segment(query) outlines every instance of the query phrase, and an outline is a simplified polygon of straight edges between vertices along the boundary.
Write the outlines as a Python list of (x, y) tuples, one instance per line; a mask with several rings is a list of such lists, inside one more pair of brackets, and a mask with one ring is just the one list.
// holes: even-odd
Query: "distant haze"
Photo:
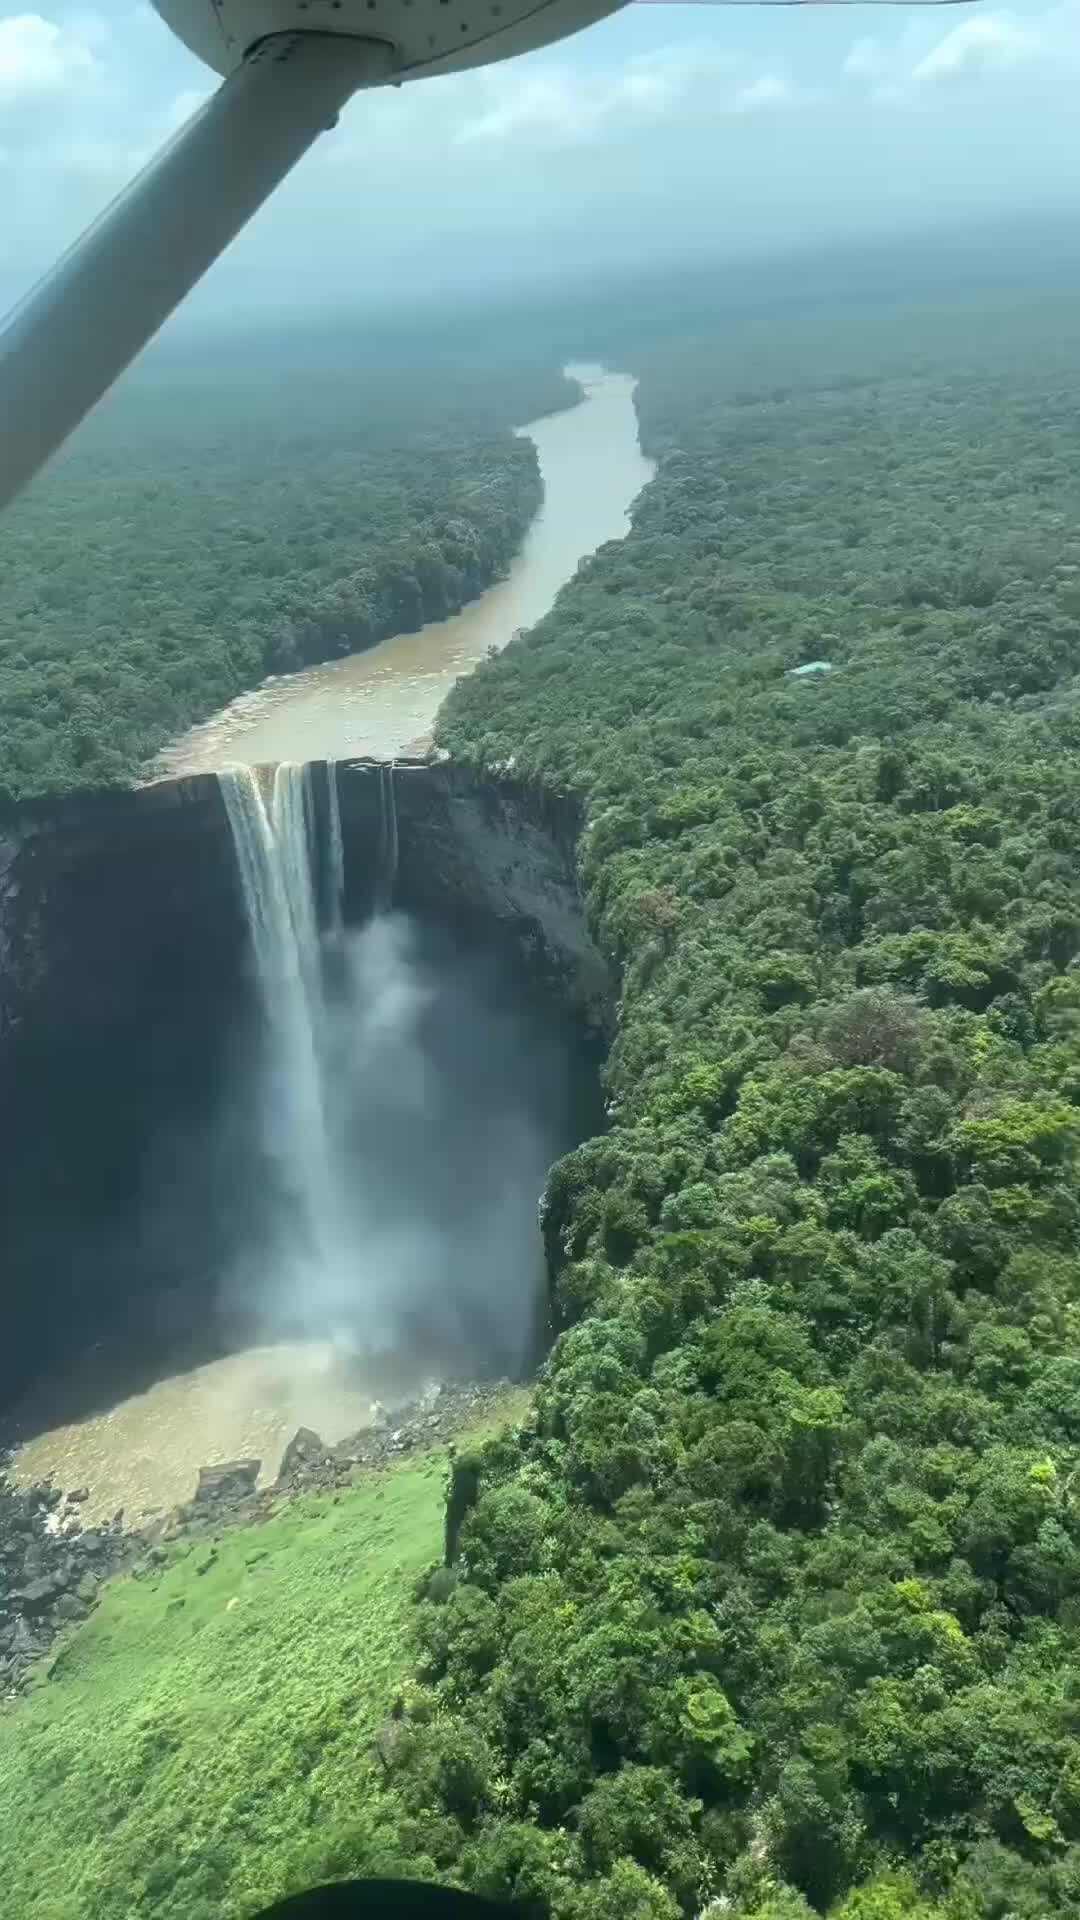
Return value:
[[(1080, 198), (1080, 147), (1074, 116), (1080, 73), (1080, 0), (1060, 4), (961, 8), (785, 8), (633, 7), (557, 48), (488, 70), (360, 97), (213, 272), (188, 309), (188, 318), (421, 302), (536, 283), (545, 259), (554, 277), (697, 257), (721, 259), (1075, 205)], [(10, 3), (0, 15), (0, 178), (7, 218), (0, 246), (0, 299), (14, 299), (44, 268), (215, 84), (140, 0), (30, 12)]]

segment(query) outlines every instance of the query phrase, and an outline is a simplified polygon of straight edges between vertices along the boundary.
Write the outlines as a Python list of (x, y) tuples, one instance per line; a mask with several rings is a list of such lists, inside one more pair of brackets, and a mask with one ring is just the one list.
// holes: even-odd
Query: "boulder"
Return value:
[(42, 1649), (44, 1643), (34, 1632), (25, 1619), (19, 1619), (15, 1623), (11, 1639), (11, 1648), (15, 1657), (23, 1660), (35, 1658)]
[(101, 1583), (129, 1560), (133, 1540), (116, 1530), (81, 1532), (77, 1509), (61, 1508), (62, 1524), (58, 1524), (59, 1491), (50, 1487), (16, 1488), (0, 1471), (0, 1693), (11, 1695), (29, 1682), (32, 1671), (58, 1632), (68, 1624), (84, 1617), (96, 1601)]
[(286, 1447), (277, 1478), (279, 1485), (307, 1478), (322, 1468), (333, 1464), (333, 1457), (318, 1434), (312, 1429), (300, 1427)]
[(65, 1586), (63, 1580), (51, 1575), (44, 1575), (30, 1581), (13, 1596), (20, 1606), (24, 1614), (32, 1617), (47, 1611)]
[(262, 1462), (257, 1459), (243, 1459), (203, 1466), (200, 1470), (194, 1500), (195, 1506), (226, 1504), (245, 1499), (254, 1494)]

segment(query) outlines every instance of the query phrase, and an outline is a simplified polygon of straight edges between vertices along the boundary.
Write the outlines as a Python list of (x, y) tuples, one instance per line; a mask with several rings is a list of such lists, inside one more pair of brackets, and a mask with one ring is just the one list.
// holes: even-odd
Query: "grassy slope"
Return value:
[[(411, 1659), (408, 1632), (412, 1578), (440, 1552), (445, 1456), (435, 1454), (368, 1480), (337, 1498), (312, 1497), (290, 1504), (266, 1524), (225, 1534), (215, 1546), (185, 1543), (158, 1575), (116, 1582), (52, 1664), (52, 1678), (0, 1720), (0, 1869), (5, 1911), (24, 1920), (221, 1919), (250, 1912), (283, 1890), (314, 1878), (320, 1834), (357, 1812), (371, 1774), (370, 1734), (383, 1718)], [(507, 1418), (518, 1414), (526, 1396), (514, 1393), (501, 1409)]]

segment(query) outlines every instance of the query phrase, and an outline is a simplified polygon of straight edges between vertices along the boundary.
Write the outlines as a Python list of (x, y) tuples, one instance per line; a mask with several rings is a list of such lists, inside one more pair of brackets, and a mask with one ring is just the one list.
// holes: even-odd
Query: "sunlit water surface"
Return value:
[(653, 464), (640, 450), (631, 376), (575, 365), (566, 370), (583, 385), (584, 398), (580, 405), (520, 428), (536, 444), (544, 488), (543, 504), (506, 576), (455, 616), (389, 639), (365, 651), (270, 682), (235, 701), (204, 724), (187, 733), (160, 757), (155, 771), (170, 775), (212, 771), (240, 761), (253, 765), (367, 754), (388, 759), (426, 746), (437, 710), (456, 679), (471, 670), (492, 648), (503, 648), (517, 629), (535, 624), (550, 608), (561, 586), (572, 576), (580, 560), (628, 531), (630, 505), (652, 476)]

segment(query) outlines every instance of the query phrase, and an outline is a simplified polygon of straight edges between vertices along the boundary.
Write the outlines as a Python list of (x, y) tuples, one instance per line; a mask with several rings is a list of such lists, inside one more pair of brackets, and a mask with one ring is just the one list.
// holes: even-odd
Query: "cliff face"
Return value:
[[(394, 902), (406, 910), (461, 923), (514, 944), (530, 974), (541, 978), (599, 1029), (606, 1027), (611, 992), (607, 969), (586, 928), (575, 889), (575, 849), (581, 822), (576, 807), (507, 783), (483, 782), (443, 761), (400, 761), (394, 769), (392, 802), (397, 844)], [(380, 861), (385, 855), (390, 797), (385, 766), (372, 760), (340, 763), (338, 781), (352, 911), (365, 912), (371, 903)]]
[[(237, 1053), (251, 1038), (246, 936), (228, 823), (216, 778), (200, 776), (117, 793), (90, 793), (22, 806), (0, 820), (0, 1212), (6, 1320), (0, 1351), (0, 1404), (62, 1348), (116, 1315), (118, 1304), (172, 1301), (211, 1280), (227, 1250), (228, 1204), (193, 1222), (186, 1194), (213, 1186), (215, 1149), (204, 1116), (221, 1108)], [(392, 775), (397, 847), (395, 904), (515, 948), (525, 968), (595, 1027), (605, 1025), (608, 990), (604, 966), (583, 925), (574, 890), (575, 813), (513, 787), (481, 783), (440, 761), (402, 763)], [(388, 863), (390, 814), (386, 769), (357, 761), (337, 767), (350, 917), (369, 911)], [(315, 771), (316, 811), (326, 808), (326, 781)], [(141, 1205), (145, 1215), (131, 1232), (132, 1211)]]
[[(166, 1206), (155, 1245), (128, 1231), (151, 1156), (190, 1153), (223, 1074), (222, 1035), (231, 1030), (243, 972), (244, 934), (219, 796), (214, 782), (184, 782), (130, 793), (93, 793), (22, 807), (0, 826), (0, 1252), (4, 1289), (4, 1336), (0, 1346), (0, 1402), (69, 1343), (84, 1342), (128, 1299), (162, 1293), (179, 1284), (179, 1234)], [(213, 1246), (196, 1232), (196, 1255), (209, 1266)]]
[[(27, 1027), (63, 1030), (158, 1009), (162, 1016), (179, 1000), (219, 995), (234, 988), (243, 964), (244, 932), (228, 825), (215, 777), (200, 775), (126, 791), (77, 794), (14, 808), (0, 824), (0, 1082), (10, 1092), (10, 1049), (15, 1035)], [(390, 784), (383, 763), (357, 760), (336, 767), (351, 909), (357, 916), (371, 908), (387, 850), (388, 808), (393, 807), (398, 845), (393, 903), (404, 909), (470, 923), (512, 942), (577, 1005), (603, 1024), (609, 988), (606, 968), (585, 927), (575, 892), (574, 858), (579, 821), (575, 807), (506, 783), (481, 782), (443, 762), (426, 759), (397, 763)], [(325, 778), (315, 769), (316, 810), (325, 808)]]
[(11, 1094), (11, 1046), (18, 1034), (61, 1041), (86, 1024), (171, 1008), (176, 998), (215, 991), (215, 984), (236, 973), (244, 934), (217, 782), (200, 778), (165, 783), (128, 792), (91, 792), (24, 804), (0, 822), (0, 1058), (5, 1114)]

